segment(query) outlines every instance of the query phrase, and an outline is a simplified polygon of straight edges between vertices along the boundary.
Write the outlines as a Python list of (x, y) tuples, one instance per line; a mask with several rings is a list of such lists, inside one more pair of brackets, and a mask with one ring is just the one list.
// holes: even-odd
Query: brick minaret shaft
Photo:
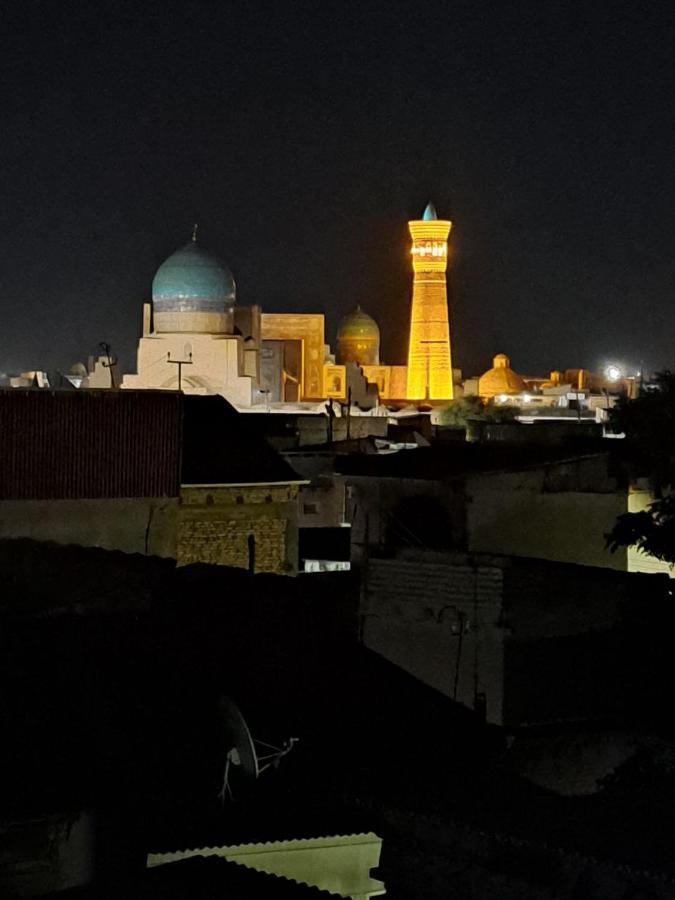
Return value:
[(407, 375), (407, 400), (453, 400), (453, 380), (446, 282), (447, 256), (448, 239), (452, 223), (446, 220), (439, 220), (431, 202), (426, 208), (422, 219), (408, 222), (413, 243), (411, 248), (414, 275)]

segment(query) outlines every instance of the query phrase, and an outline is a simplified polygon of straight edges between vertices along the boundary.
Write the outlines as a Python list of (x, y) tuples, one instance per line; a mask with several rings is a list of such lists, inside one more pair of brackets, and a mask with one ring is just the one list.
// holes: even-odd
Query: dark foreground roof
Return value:
[(0, 391), (0, 500), (99, 499), (150, 497), (178, 497), (181, 483), (220, 484), (268, 483), (298, 481), (298, 476), (272, 448), (245, 415), (241, 415), (222, 397), (189, 396), (171, 391), (84, 390), (66, 391), (10, 389)]
[(0, 391), (0, 500), (59, 499), (178, 496), (182, 403), (181, 395), (172, 392), (91, 390), (72, 392), (63, 391), (10, 389)]
[(197, 857), (148, 869), (131, 878), (59, 893), (60, 900), (118, 900), (123, 897), (127, 900), (188, 900), (261, 900), (328, 900), (332, 895), (318, 888), (247, 867), (224, 859)]
[(487, 443), (455, 442), (442, 446), (422, 447), (390, 454), (336, 457), (335, 469), (343, 475), (389, 478), (406, 478), (441, 481), (473, 473), (485, 472), (514, 471), (597, 455), (608, 455), (617, 449), (605, 441), (581, 442), (573, 441), (568, 444), (552, 445), (530, 445), (502, 443)]
[[(338, 629), (322, 576), (292, 579), (230, 572), (217, 566), (176, 568), (153, 613), (3, 623), (0, 673), (3, 686), (1, 761), (3, 804), (13, 792), (21, 810), (37, 802), (43, 810), (53, 803), (119, 804), (123, 838), (130, 843), (133, 822), (143, 851), (367, 830), (396, 812), (414, 844), (416, 817), (434, 817), (441, 823), (459, 818), (481, 829), (610, 857), (674, 872), (672, 846), (675, 787), (666, 792), (655, 815), (654, 793), (604, 794), (590, 798), (561, 799), (524, 784), (493, 762), (500, 735), (484, 727), (469, 713), (392, 664), (361, 647)], [(214, 702), (223, 691), (235, 699), (255, 736), (274, 742), (292, 735), (301, 739), (277, 770), (257, 781), (257, 794), (231, 810), (224, 823), (220, 806), (218, 841), (185, 830), (204, 826), (213, 796), (210, 768), (222, 775), (222, 750), (213, 724)], [(654, 670), (659, 703), (670, 716), (671, 654), (664, 669)], [(371, 822), (341, 821), (337, 803), (366, 810)], [(663, 633), (666, 642), (672, 629), (655, 617), (648, 634)], [(640, 631), (631, 627), (629, 649), (634, 654)]]
[(186, 396), (184, 400), (183, 427), (184, 431), (182, 473), (182, 484), (263, 484), (299, 481), (300, 477), (291, 467), (264, 439), (248, 415), (239, 414), (221, 397)]

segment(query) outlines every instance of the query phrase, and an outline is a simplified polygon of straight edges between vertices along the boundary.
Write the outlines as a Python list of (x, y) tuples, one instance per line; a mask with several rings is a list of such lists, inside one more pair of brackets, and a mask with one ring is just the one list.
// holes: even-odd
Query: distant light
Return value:
[(606, 378), (611, 382), (616, 382), (620, 380), (622, 376), (622, 372), (618, 365), (610, 364), (605, 368), (604, 373)]
[(501, 394), (497, 396), (497, 402), (502, 403), (506, 403), (508, 400), (508, 396), (504, 394)]
[(522, 401), (527, 404), (531, 402), (531, 395), (527, 393), (523, 393), (525, 394), (522, 394)]

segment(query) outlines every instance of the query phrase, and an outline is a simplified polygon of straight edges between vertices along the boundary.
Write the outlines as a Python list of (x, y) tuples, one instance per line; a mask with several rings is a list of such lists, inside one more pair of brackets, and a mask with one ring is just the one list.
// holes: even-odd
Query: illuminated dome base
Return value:
[(231, 309), (223, 312), (181, 311), (155, 311), (153, 316), (154, 330), (159, 333), (192, 333), (231, 334), (233, 330), (233, 312)]

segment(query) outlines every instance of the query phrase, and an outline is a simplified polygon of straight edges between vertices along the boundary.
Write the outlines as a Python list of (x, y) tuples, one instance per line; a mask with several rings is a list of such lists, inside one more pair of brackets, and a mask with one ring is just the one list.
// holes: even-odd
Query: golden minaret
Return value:
[(414, 275), (407, 375), (407, 400), (453, 400), (453, 381), (446, 282), (448, 239), (452, 223), (447, 220), (439, 220), (433, 205), (429, 202), (421, 220), (413, 220), (408, 223), (413, 243), (411, 248)]

